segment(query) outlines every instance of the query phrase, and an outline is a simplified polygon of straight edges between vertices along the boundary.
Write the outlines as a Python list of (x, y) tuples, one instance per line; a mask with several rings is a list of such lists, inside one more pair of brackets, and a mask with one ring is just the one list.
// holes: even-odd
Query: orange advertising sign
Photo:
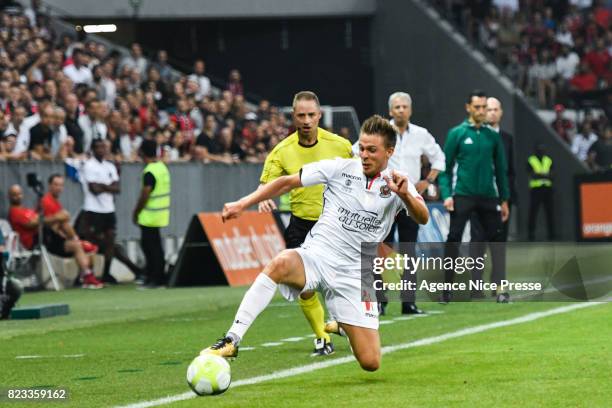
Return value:
[(581, 232), (583, 238), (606, 238), (612, 236), (612, 182), (594, 182), (592, 183), (584, 183), (580, 185), (581, 213)]
[(272, 214), (247, 211), (240, 218), (224, 222), (223, 224), (220, 212), (212, 213), (199, 213), (198, 217), (204, 229), (205, 233), (230, 286), (237, 286), (250, 284), (275, 255), (285, 248), (285, 243)]

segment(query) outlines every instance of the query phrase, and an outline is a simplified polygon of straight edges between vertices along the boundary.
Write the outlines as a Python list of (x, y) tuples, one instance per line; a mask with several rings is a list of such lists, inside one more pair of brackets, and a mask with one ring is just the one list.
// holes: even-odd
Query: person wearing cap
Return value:
[[(260, 181), (262, 186), (284, 175), (292, 175), (298, 173), (304, 165), (326, 159), (352, 157), (352, 147), (348, 140), (319, 127), (321, 112), (319, 100), (316, 94), (310, 91), (301, 91), (294, 96), (292, 116), (296, 131), (277, 144), (266, 158)], [(291, 216), (289, 224), (284, 233), (286, 248), (295, 248), (301, 245), (321, 214), (323, 207), (323, 185), (319, 185), (294, 189), (290, 193), (290, 202)], [(301, 293), (298, 299), (300, 306), (316, 337), (313, 356), (326, 356), (334, 353), (334, 348), (329, 335), (325, 330), (324, 311), (316, 293), (311, 291)], [(259, 211), (269, 212), (277, 208), (272, 199), (259, 203)]]
[(551, 122), (551, 126), (556, 132), (562, 140), (566, 142), (567, 144), (571, 144), (573, 136), (575, 129), (574, 123), (570, 120), (564, 117), (564, 113), (565, 109), (564, 105), (560, 104), (556, 104), (554, 107), (555, 115), (555, 119)]
[(157, 151), (157, 144), (154, 140), (146, 139), (141, 143), (140, 150), (145, 166), (143, 172), (141, 192), (137, 203), (133, 211), (133, 222), (141, 228), (141, 245), (146, 261), (146, 276), (143, 288), (156, 288), (165, 285), (165, 259), (160, 230), (169, 225), (170, 218), (171, 190), (171, 178), (168, 168), (162, 160), (158, 160)]

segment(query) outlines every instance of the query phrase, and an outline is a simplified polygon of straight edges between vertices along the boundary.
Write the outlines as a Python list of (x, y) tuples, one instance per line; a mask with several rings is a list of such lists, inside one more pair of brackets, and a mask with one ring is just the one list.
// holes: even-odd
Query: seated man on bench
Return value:
[[(70, 215), (63, 209), (52, 216), (44, 216), (43, 240), (45, 246), (50, 253), (62, 257), (74, 257), (81, 272), (80, 278), (83, 288), (94, 289), (102, 288), (103, 284), (96, 279), (92, 271), (89, 257), (84, 251), (81, 243), (70, 225)], [(38, 241), (39, 217), (36, 211), (22, 205), (23, 197), (23, 189), (18, 185), (12, 185), (9, 190), (9, 196), (10, 206), (8, 219), (12, 227), (19, 235), (22, 245), (27, 249), (32, 249)], [(63, 177), (61, 186), (63, 190)]]

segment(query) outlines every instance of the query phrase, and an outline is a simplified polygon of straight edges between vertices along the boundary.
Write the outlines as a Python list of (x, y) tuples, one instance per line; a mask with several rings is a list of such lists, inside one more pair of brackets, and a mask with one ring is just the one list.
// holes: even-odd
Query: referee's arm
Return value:
[[(277, 152), (277, 150), (273, 149), (266, 158), (260, 179), (260, 183), (258, 190), (262, 188), (266, 184), (278, 178), (284, 174), (284, 171), (281, 165)], [(271, 212), (277, 208), (276, 203), (272, 199), (268, 199), (259, 203), (258, 208), (259, 212)]]

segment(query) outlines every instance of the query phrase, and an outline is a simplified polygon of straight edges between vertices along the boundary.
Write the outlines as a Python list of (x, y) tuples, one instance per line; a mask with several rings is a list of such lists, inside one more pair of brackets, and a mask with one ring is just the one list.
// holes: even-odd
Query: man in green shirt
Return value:
[[(499, 134), (485, 125), (487, 96), (484, 92), (476, 90), (470, 93), (465, 106), (469, 118), (449, 131), (444, 148), (446, 159), (446, 170), (440, 174), (440, 188), (445, 207), (451, 214), (449, 233), (447, 239), (446, 255), (455, 258), (458, 254), (458, 244), (461, 240), (464, 228), (472, 213), (477, 215), (485, 233), (484, 239), (490, 242), (503, 242), (503, 223), (509, 216), (508, 202), (509, 192), (506, 161), (503, 143)], [(445, 270), (445, 279), (447, 283), (453, 282), (454, 270)], [(440, 301), (447, 304), (450, 300), (450, 291), (444, 291)], [(498, 295), (498, 302), (507, 302), (510, 297), (506, 293)]]

